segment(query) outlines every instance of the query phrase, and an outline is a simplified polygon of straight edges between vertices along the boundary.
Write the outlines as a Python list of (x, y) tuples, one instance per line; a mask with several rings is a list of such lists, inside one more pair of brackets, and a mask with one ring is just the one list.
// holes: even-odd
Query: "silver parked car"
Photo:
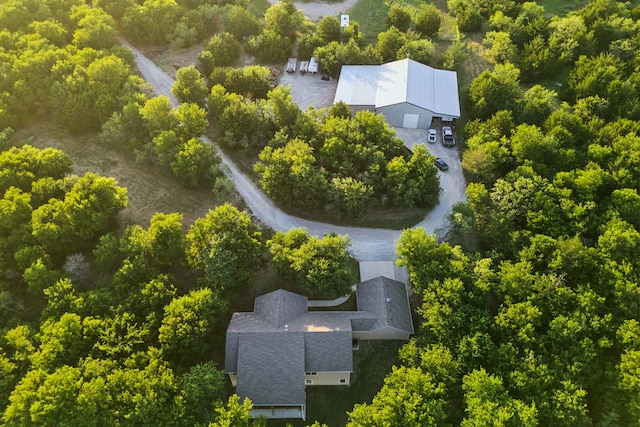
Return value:
[(443, 126), (442, 129), (442, 133), (443, 139), (442, 141), (443, 145), (448, 146), (454, 146), (456, 143), (455, 138), (453, 134), (452, 128), (449, 126)]

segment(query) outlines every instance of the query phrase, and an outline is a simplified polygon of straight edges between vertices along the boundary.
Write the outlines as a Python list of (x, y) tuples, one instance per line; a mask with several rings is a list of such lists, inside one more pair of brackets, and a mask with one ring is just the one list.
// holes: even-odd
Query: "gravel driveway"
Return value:
[[(352, 242), (352, 251), (359, 261), (383, 261), (395, 259), (395, 246), (401, 230), (394, 230), (339, 226), (311, 221), (289, 215), (281, 210), (246, 176), (240, 170), (224, 153), (220, 153), (239, 194), (243, 197), (253, 215), (266, 225), (277, 231), (286, 231), (295, 227), (305, 227), (311, 235), (322, 236), (332, 232), (349, 236)], [(451, 211), (451, 207), (457, 202), (465, 200), (465, 186), (457, 150), (443, 147), (439, 144), (426, 144), (426, 131), (413, 129), (397, 129), (398, 136), (404, 140), (406, 145), (411, 146), (416, 143), (423, 143), (436, 155), (445, 159), (450, 166), (449, 171), (440, 173), (442, 187), (444, 191), (441, 195), (439, 203), (416, 227), (423, 227), (432, 234), (448, 227), (448, 215)], [(137, 49), (124, 41), (122, 43), (133, 51), (138, 68), (143, 77), (153, 86), (156, 94), (169, 96), (173, 100), (170, 90), (173, 79), (167, 75)], [(301, 86), (311, 88), (307, 81), (331, 85), (336, 83), (323, 81), (317, 76), (304, 75), (300, 77), (308, 80), (298, 80), (306, 84)], [(299, 90), (311, 99), (317, 95), (311, 90)], [(212, 143), (207, 137), (202, 139)]]

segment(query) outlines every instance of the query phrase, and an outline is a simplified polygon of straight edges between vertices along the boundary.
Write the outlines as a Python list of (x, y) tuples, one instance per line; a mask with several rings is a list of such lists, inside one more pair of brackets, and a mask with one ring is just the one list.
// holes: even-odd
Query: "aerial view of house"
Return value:
[(307, 297), (281, 289), (256, 298), (253, 312), (234, 313), (227, 330), (225, 370), (240, 397), (250, 399), (253, 403), (252, 415), (273, 418), (306, 418), (306, 386), (327, 385), (349, 385), (353, 371), (353, 349), (358, 347), (358, 340), (407, 340), (414, 331), (406, 285), (386, 277), (381, 276), (359, 283), (356, 287), (357, 311), (309, 311)]

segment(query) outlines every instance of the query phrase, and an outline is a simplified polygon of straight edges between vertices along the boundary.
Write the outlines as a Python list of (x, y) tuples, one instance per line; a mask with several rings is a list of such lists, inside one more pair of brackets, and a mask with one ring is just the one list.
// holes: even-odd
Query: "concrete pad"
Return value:
[(360, 280), (363, 282), (367, 280), (375, 278), (380, 276), (384, 276), (396, 280), (395, 265), (394, 261), (364, 261), (359, 263), (360, 269)]

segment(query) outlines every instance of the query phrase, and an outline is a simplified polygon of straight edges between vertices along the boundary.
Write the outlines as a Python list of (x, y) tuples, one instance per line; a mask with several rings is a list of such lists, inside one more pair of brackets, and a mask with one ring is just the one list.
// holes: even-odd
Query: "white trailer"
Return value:
[(308, 72), (315, 74), (317, 71), (318, 73), (318, 65), (317, 61), (315, 57), (311, 57), (310, 62), (309, 60)]

